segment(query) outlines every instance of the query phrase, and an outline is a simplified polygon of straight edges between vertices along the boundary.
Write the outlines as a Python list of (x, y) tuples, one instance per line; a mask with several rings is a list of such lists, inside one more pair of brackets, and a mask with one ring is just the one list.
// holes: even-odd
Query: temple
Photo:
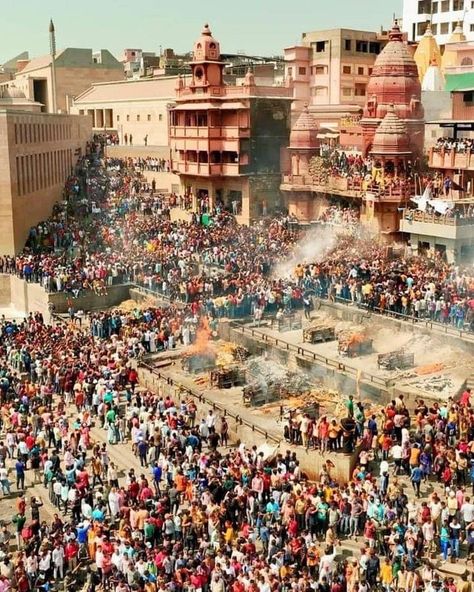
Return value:
[(217, 205), (233, 212), (241, 223), (247, 223), (281, 208), (280, 191), (280, 151), (289, 144), (289, 117), (292, 89), (288, 87), (258, 86), (251, 71), (246, 74), (243, 86), (225, 85), (223, 78), (224, 63), (221, 58), (219, 42), (213, 37), (207, 23), (194, 46), (190, 81), (179, 77), (176, 92), (176, 104), (170, 108), (169, 137), (173, 171), (179, 175), (181, 186), (180, 192), (192, 199), (194, 208), (203, 212), (210, 211)]
[(351, 123), (351, 133), (340, 130), (339, 141), (320, 144), (316, 141), (318, 130), (309, 113), (304, 112), (292, 129), (289, 147), (282, 167), (284, 172), (281, 188), (285, 196), (289, 212), (303, 222), (310, 222), (319, 218), (322, 211), (335, 201), (358, 209), (361, 222), (384, 235), (393, 235), (399, 231), (399, 207), (408, 201), (414, 190), (411, 172), (418, 157), (422, 155), (424, 138), (424, 112), (421, 100), (421, 87), (417, 65), (396, 22), (389, 34), (389, 41), (376, 60), (368, 83), (366, 103), (360, 121)]

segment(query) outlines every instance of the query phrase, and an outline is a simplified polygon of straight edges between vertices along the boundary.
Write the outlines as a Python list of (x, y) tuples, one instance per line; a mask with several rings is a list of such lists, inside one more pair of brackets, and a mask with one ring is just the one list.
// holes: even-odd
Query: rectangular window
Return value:
[(366, 85), (364, 84), (355, 84), (355, 96), (360, 97), (362, 97), (366, 95)]
[(418, 14), (430, 14), (430, 9), (431, 9), (429, 0), (419, 0), (418, 5)]
[(470, 24), (470, 32), (474, 32), (474, 24)]
[(306, 75), (306, 67), (299, 67), (298, 70), (298, 74), (302, 76)]
[(140, 116), (138, 113), (136, 117), (137, 122), (141, 121), (140, 120)]
[(345, 39), (344, 42), (344, 47), (345, 51), (351, 51), (352, 49), (352, 40), (350, 39)]
[(448, 34), (449, 32), (449, 23), (447, 22), (445, 22), (440, 24), (440, 34)]
[(474, 99), (474, 92), (472, 91), (467, 92), (463, 93), (463, 101), (466, 103), (473, 103)]
[(349, 74), (349, 76), (352, 72), (352, 67), (349, 65), (343, 65), (342, 72), (343, 70), (343, 74)]
[(314, 49), (316, 53), (324, 53), (326, 50), (326, 41), (319, 41), (314, 44)]
[(342, 95), (345, 97), (351, 97), (352, 95), (352, 88), (350, 87), (343, 87), (342, 90)]
[(160, 113), (158, 118), (160, 122), (161, 121), (163, 120), (163, 115), (161, 114)]
[(450, 0), (441, 0), (441, 12), (449, 12), (450, 8)]
[(417, 23), (417, 34), (418, 36), (422, 36), (425, 34), (428, 23), (426, 22), (419, 22), (421, 23)]
[(359, 76), (364, 75), (364, 68), (362, 67), (358, 67), (358, 74)]
[(372, 74), (373, 70), (372, 66), (371, 68), (370, 66), (368, 69), (368, 75), (370, 76)]
[(288, 67), (287, 70), (287, 76), (290, 77), (293, 75), (293, 71), (292, 67)]
[(370, 42), (369, 45), (369, 53), (377, 55), (381, 52), (381, 44), (378, 42)]
[(357, 40), (356, 43), (356, 51), (360, 53), (367, 53), (368, 51), (368, 42), (363, 40)]
[(313, 96), (327, 96), (328, 88), (326, 87), (316, 87), (312, 89), (312, 92)]
[(313, 73), (316, 75), (325, 75), (326, 73), (326, 66), (322, 65), (318, 65), (313, 67)]
[(431, 27), (433, 35), (437, 35), (438, 31), (438, 25), (437, 23), (433, 23)]
[(433, 1), (432, 4), (432, 13), (434, 14), (438, 13), (438, 3), (437, 1)]
[(130, 120), (130, 115), (127, 114), (126, 119), (127, 122), (131, 121)]
[(151, 114), (148, 114), (147, 117), (147, 121), (151, 121)]
[(453, 6), (452, 10), (455, 11), (459, 11), (464, 9), (464, 0), (453, 0)]
[(117, 115), (116, 118), (117, 121), (120, 121), (120, 115)]

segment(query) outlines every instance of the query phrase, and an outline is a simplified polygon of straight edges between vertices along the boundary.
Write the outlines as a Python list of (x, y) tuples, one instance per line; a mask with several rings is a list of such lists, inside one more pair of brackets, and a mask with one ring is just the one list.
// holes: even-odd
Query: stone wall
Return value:
[(130, 285), (126, 284), (108, 287), (108, 296), (99, 296), (92, 292), (84, 293), (77, 298), (73, 298), (67, 293), (47, 293), (39, 284), (26, 282), (18, 277), (7, 274), (0, 274), (0, 307), (7, 307), (12, 306), (18, 311), (25, 314), (38, 311), (42, 313), (46, 320), (49, 320), (50, 312), (50, 305), (54, 305), (54, 312), (59, 314), (66, 313), (71, 305), (77, 310), (81, 309), (87, 311), (106, 308), (118, 305), (125, 300), (130, 299)]

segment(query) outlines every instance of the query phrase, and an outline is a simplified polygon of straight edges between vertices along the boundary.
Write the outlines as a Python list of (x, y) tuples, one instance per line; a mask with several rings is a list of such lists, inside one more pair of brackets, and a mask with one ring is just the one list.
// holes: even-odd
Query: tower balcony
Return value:
[(174, 172), (180, 175), (192, 175), (205, 177), (240, 176), (242, 173), (240, 163), (202, 163), (177, 160), (172, 163)]
[(204, 126), (200, 127), (194, 126), (170, 126), (169, 133), (170, 139), (224, 139), (228, 140), (245, 139), (250, 137), (250, 128), (247, 128), (235, 126), (220, 126), (212, 127)]

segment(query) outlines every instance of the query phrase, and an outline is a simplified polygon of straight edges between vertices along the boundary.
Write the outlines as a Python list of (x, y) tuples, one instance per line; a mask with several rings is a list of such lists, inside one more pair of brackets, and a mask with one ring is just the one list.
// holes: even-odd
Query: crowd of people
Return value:
[[(50, 219), (32, 228), (25, 250), (17, 257), (0, 257), (0, 269), (15, 273), (29, 281), (40, 282), (48, 291), (66, 291), (75, 299), (85, 290), (93, 289), (97, 294), (106, 294), (109, 286), (125, 282), (133, 282), (174, 300), (190, 303), (197, 302), (213, 316), (255, 314), (256, 308), (269, 313), (303, 306), (303, 298), (313, 295), (334, 300), (341, 299), (382, 312), (391, 312), (453, 324), (460, 328), (473, 329), (473, 268), (448, 264), (439, 257), (390, 257), (389, 250), (377, 241), (352, 237), (339, 237), (334, 246), (326, 252), (311, 254), (290, 273), (279, 275), (280, 264), (289, 258), (297, 245), (309, 239), (288, 215), (267, 218), (247, 227), (237, 224), (233, 215), (218, 204), (207, 216), (207, 224), (198, 213), (193, 213), (190, 221), (170, 221), (170, 198), (155, 193), (149, 186), (145, 192), (143, 177), (118, 158), (105, 160), (94, 154), (83, 160), (76, 173), (68, 182), (67, 199), (54, 210)], [(324, 219), (355, 220), (353, 210), (329, 209)]]
[[(473, 327), (473, 272), (436, 259), (391, 257), (384, 245), (342, 236), (319, 261), (298, 263), (287, 276), (275, 276), (278, 263), (286, 260), (302, 237), (287, 215), (240, 227), (226, 210), (212, 212), (212, 225), (206, 227), (196, 214), (190, 222), (171, 222), (161, 198), (148, 191), (149, 207), (142, 209), (142, 180), (128, 165), (119, 161), (102, 161), (94, 153), (85, 159), (67, 185), (65, 204), (57, 207), (49, 220), (33, 228), (23, 255), (1, 258), (0, 268), (55, 290), (67, 290), (77, 297), (83, 289), (106, 290), (113, 282), (132, 281), (162, 292), (172, 300), (171, 307), (93, 312), (86, 323), (71, 310), (71, 323), (47, 325), (40, 314), (31, 314), (22, 322), (0, 320), (0, 485), (5, 496), (17, 495), (11, 524), (0, 526), (0, 592), (47, 590), (64, 579), (67, 585), (89, 564), (89, 589), (149, 592), (366, 592), (377, 589), (411, 592), (470, 592), (470, 582), (459, 582), (438, 572), (436, 562), (469, 558), (474, 548), (474, 414), (468, 388), (459, 401), (419, 403), (409, 411), (401, 395), (375, 413), (348, 395), (345, 423), (327, 415), (314, 419), (302, 413), (291, 418), (287, 432), (288, 441), (323, 454), (359, 444), (358, 464), (347, 479), (338, 478), (329, 458), (315, 479), (309, 480), (295, 451), (267, 456), (255, 446), (231, 446), (228, 420), (161, 383), (154, 393), (140, 386), (136, 362), (143, 354), (192, 343), (200, 318), (268, 311), (298, 306), (310, 295), (347, 300), (370, 308)], [(117, 465), (111, 458), (112, 446), (128, 446), (136, 458), (135, 467)], [(44, 503), (57, 506), (53, 520), (44, 520)], [(342, 551), (351, 539), (359, 545), (348, 557)], [(28, 486), (44, 487), (45, 496), (29, 495)]]
[(474, 143), (472, 139), (468, 138), (455, 138), (441, 137), (436, 141), (435, 149), (438, 151), (444, 150), (445, 151), (453, 151), (460, 153), (471, 153), (474, 147)]
[[(186, 318), (179, 310), (138, 309), (93, 314), (89, 326), (80, 328), (72, 324), (46, 325), (40, 314), (30, 315), (23, 323), (1, 321), (0, 380), (1, 428), (5, 438), (0, 443), (0, 483), (5, 496), (16, 495), (14, 516), (0, 531), (0, 580), (3, 590), (48, 590), (64, 580), (66, 586), (88, 568), (88, 590), (215, 592), (293, 590), (302, 592), (343, 590), (362, 592), (382, 587), (387, 591), (469, 592), (471, 583), (440, 575), (436, 562), (469, 557), (474, 549), (474, 505), (469, 490), (474, 490), (474, 414), (468, 389), (457, 402), (418, 404), (409, 412), (402, 395), (373, 414), (350, 395), (345, 402), (347, 420), (344, 427), (325, 415), (315, 422), (303, 414), (292, 426), (293, 436), (308, 449), (337, 450), (350, 421), (361, 449), (356, 467), (347, 480), (337, 479), (329, 458), (315, 479), (309, 481), (294, 451), (268, 457), (255, 446), (229, 447), (229, 425), (226, 418), (175, 393), (163, 382), (154, 393), (138, 386), (139, 376), (132, 361), (146, 345), (146, 332), (152, 327), (173, 326), (172, 318)], [(111, 448), (119, 443), (130, 448), (136, 458), (135, 468), (125, 459), (120, 467), (111, 458)], [(346, 541), (361, 538), (356, 551), (345, 556)], [(46, 497), (55, 509), (53, 520), (44, 520)], [(44, 488), (44, 496), (29, 495), (29, 484)], [(97, 332), (97, 320), (106, 330)]]

